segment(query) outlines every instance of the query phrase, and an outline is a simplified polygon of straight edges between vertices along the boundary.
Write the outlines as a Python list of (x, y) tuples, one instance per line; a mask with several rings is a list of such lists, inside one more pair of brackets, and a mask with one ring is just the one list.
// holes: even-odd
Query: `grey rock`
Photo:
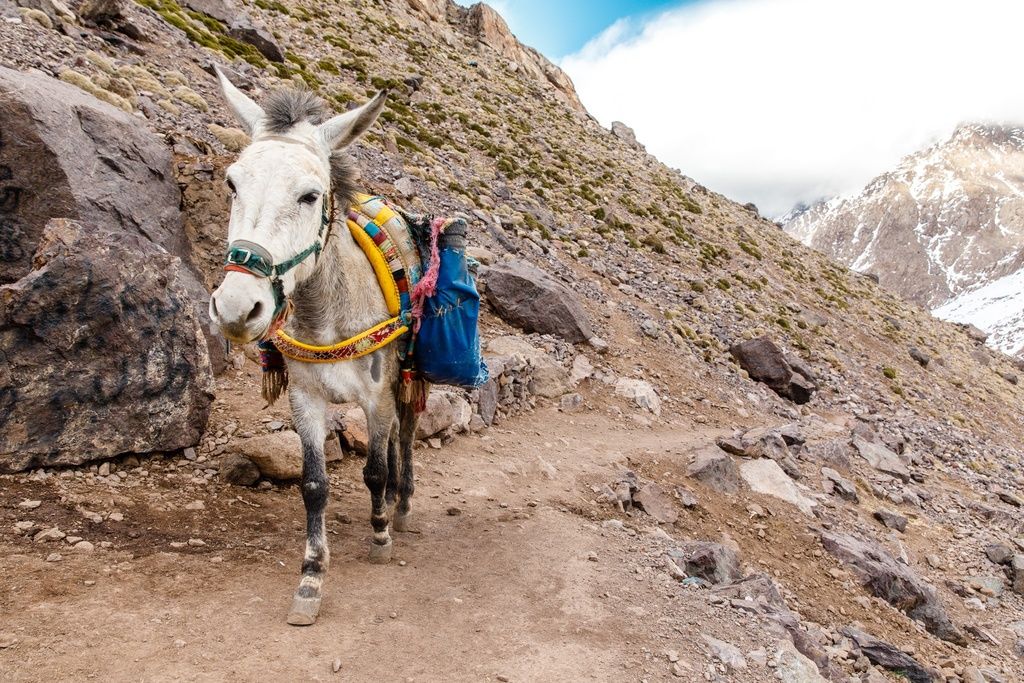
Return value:
[(686, 475), (715, 490), (726, 493), (735, 493), (741, 489), (741, 480), (739, 470), (731, 457), (716, 446), (708, 446), (696, 452), (692, 463), (688, 468)]
[(740, 464), (740, 472), (743, 479), (754, 492), (772, 496), (795, 506), (805, 514), (812, 515), (816, 503), (802, 493), (794, 482), (775, 461), (767, 459), (748, 460)]
[(108, 230), (142, 237), (182, 260), (178, 281), (192, 297), (191, 304), (207, 339), (208, 355), (217, 370), (221, 364), (223, 343), (208, 332), (208, 293), (192, 260), (192, 246), (184, 230), (180, 208), (181, 196), (174, 176), (170, 150), (136, 118), (100, 100), (78, 88), (35, 71), (19, 72), (0, 66), (0, 166), (12, 171), (4, 181), (3, 217), (0, 221), (0, 285), (25, 276), (49, 218), (71, 218)]
[(899, 673), (912, 683), (933, 683), (936, 679), (923, 665), (907, 653), (886, 642), (880, 640), (852, 626), (841, 628), (841, 633), (852, 640), (866, 657), (875, 665)]
[(879, 509), (872, 514), (877, 520), (887, 527), (901, 532), (905, 532), (908, 522), (907, 518), (904, 516), (886, 509)]
[(858, 436), (853, 436), (852, 444), (857, 451), (871, 466), (880, 471), (898, 478), (905, 482), (909, 482), (911, 478), (910, 470), (903, 462), (898, 455), (881, 444), (868, 441)]
[(832, 485), (832, 492), (844, 499), (855, 503), (859, 502), (859, 496), (855, 484), (835, 470), (828, 467), (822, 467), (822, 476)]
[(823, 547), (831, 554), (849, 565), (861, 584), (874, 595), (883, 599), (912, 618), (921, 622), (931, 634), (955, 644), (966, 645), (966, 639), (952, 623), (937, 594), (907, 566), (899, 562), (880, 545), (859, 540), (849, 535), (828, 531), (820, 531)]
[(31, 467), (78, 464), (123, 454), (178, 450), (198, 444), (206, 424), (212, 399), (213, 379), (204, 336), (189, 294), (182, 284), (182, 263), (139, 234), (104, 230), (100, 226), (56, 218), (48, 223), (37, 247), (32, 272), (14, 283), (0, 286), (0, 358), (0, 387), (0, 471), (17, 471)]
[(742, 578), (738, 556), (733, 550), (721, 544), (705, 541), (691, 541), (678, 548), (669, 550), (667, 554), (687, 577), (698, 577), (708, 581), (713, 584), (725, 584)]
[(677, 520), (679, 515), (670, 497), (661, 489), (660, 485), (654, 482), (649, 482), (642, 486), (632, 497), (632, 503), (662, 523), (671, 524)]
[(435, 436), (449, 429), (456, 432), (464, 431), (468, 426), (472, 413), (469, 403), (460, 395), (453, 391), (433, 389), (427, 399), (426, 407), (417, 424), (416, 438), (425, 439)]
[(1012, 582), (1011, 585), (1013, 592), (1019, 595), (1024, 595), (1024, 554), (1017, 554), (1012, 559), (1010, 564), (1011, 578)]
[(748, 665), (740, 650), (733, 645), (715, 638), (706, 634), (702, 634), (702, 637), (711, 650), (713, 656), (720, 661), (729, 669), (734, 671), (746, 669)]
[(509, 260), (497, 263), (484, 271), (483, 278), (486, 283), (486, 297), (502, 319), (529, 332), (557, 335), (573, 343), (586, 341), (594, 335), (590, 322), (575, 294), (541, 270), (523, 261)]
[(931, 357), (916, 347), (910, 347), (908, 352), (912, 359), (916, 361), (920, 365), (925, 368), (927, 368), (931, 361)]
[(249, 487), (257, 483), (260, 477), (260, 470), (250, 459), (242, 455), (236, 453), (225, 456), (220, 465), (220, 474), (227, 483), (240, 486)]
[(730, 348), (730, 353), (753, 380), (764, 383), (778, 395), (799, 404), (808, 403), (816, 389), (813, 378), (813, 373), (801, 362), (796, 369), (787, 360), (781, 349), (767, 337), (765, 336), (735, 344)]
[(616, 381), (615, 388), (615, 393), (632, 401), (635, 405), (656, 415), (661, 415), (661, 400), (651, 384), (643, 380), (627, 378), (621, 378)]
[(1008, 545), (1000, 543), (990, 544), (985, 547), (985, 552), (990, 561), (998, 565), (1009, 565), (1012, 560), (1014, 554), (1012, 549)]

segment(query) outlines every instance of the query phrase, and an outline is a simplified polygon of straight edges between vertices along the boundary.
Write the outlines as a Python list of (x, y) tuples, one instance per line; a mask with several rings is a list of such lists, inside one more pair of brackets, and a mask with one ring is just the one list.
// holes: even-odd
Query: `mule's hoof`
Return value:
[(410, 512), (403, 515), (399, 514), (394, 515), (392, 522), (392, 529), (397, 532), (412, 532), (412, 513)]
[(287, 618), (287, 624), (296, 626), (306, 626), (314, 624), (318, 615), (321, 603), (321, 598), (308, 598), (296, 596), (293, 600), (293, 604), (290, 612)]
[(386, 564), (390, 562), (392, 555), (393, 544), (390, 539), (386, 544), (381, 545), (371, 542), (369, 554), (369, 561), (373, 564)]

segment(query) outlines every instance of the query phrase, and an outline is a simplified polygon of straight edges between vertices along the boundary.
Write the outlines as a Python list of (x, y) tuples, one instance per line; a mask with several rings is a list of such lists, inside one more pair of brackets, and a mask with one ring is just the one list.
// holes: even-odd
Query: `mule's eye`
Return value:
[(314, 191), (313, 192), (309, 192), (303, 195), (299, 199), (299, 203), (306, 204), (312, 204), (316, 202), (319, 197), (319, 193)]

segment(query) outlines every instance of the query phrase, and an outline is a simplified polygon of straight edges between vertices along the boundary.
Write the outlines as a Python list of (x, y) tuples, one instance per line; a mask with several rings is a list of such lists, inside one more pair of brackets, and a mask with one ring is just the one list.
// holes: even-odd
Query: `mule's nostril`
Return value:
[(256, 302), (256, 303), (248, 315), (246, 319), (247, 322), (251, 322), (260, 316), (263, 306), (262, 302)]

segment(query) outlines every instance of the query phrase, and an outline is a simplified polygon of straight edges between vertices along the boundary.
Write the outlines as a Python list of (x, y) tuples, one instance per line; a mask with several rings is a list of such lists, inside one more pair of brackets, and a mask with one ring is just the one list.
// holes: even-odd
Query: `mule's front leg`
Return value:
[(371, 497), (371, 522), (373, 530), (373, 538), (370, 545), (369, 559), (371, 563), (384, 564), (390, 562), (392, 551), (392, 542), (389, 532), (389, 511), (386, 497), (389, 469), (388, 465), (390, 437), (396, 425), (394, 411), (377, 409), (369, 418), (370, 441), (368, 458), (363, 470), (364, 480)]
[(329, 551), (326, 541), (324, 519), (329, 490), (329, 484), (326, 474), (323, 446), (326, 437), (325, 418), (326, 403), (294, 388), (290, 393), (293, 421), (302, 443), (303, 459), (302, 495), (306, 512), (306, 548), (301, 570), (302, 574), (287, 621), (293, 625), (312, 625), (318, 616), (321, 602), (323, 579), (329, 565)]

